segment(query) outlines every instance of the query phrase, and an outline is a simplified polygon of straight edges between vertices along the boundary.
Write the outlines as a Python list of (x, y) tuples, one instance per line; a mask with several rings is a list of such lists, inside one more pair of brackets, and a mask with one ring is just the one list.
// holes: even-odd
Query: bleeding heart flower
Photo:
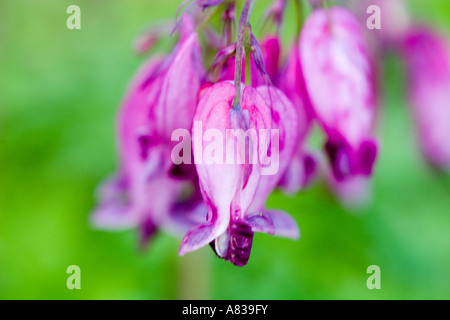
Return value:
[(450, 54), (448, 41), (432, 30), (421, 27), (416, 27), (409, 30), (404, 39), (403, 52), (409, 76), (409, 95), (418, 131), (420, 145), (425, 156), (434, 166), (450, 170)]
[[(253, 87), (246, 87), (242, 90), (240, 102), (237, 107), (233, 107), (233, 101), (236, 96), (236, 87), (230, 82), (226, 81), (215, 84), (207, 89), (202, 95), (194, 118), (193, 141), (194, 157), (198, 174), (203, 197), (208, 211), (207, 222), (191, 230), (185, 235), (180, 248), (180, 256), (211, 243), (218, 256), (230, 261), (235, 265), (242, 266), (247, 263), (252, 245), (253, 233), (251, 226), (245, 217), (254, 198), (260, 178), (262, 169), (260, 164), (256, 159), (265, 160), (270, 140), (267, 136), (267, 132), (271, 129), (271, 118), (270, 109), (261, 95)], [(235, 137), (248, 133), (248, 148), (235, 148)], [(205, 154), (215, 159), (205, 159)], [(211, 145), (217, 147), (212, 153)]]
[(171, 158), (172, 143), (171, 138), (172, 131), (179, 128), (190, 129), (197, 101), (197, 96), (203, 76), (203, 69), (201, 63), (201, 51), (197, 35), (194, 31), (192, 20), (186, 15), (182, 24), (180, 41), (172, 54), (164, 58), (154, 58), (144, 65), (132, 83), (125, 99), (118, 118), (118, 134), (120, 158), (120, 170), (116, 176), (104, 183), (99, 192), (100, 204), (91, 217), (92, 221), (97, 227), (118, 229), (136, 227), (142, 227), (142, 237), (147, 240), (157, 228), (171, 229), (173, 220), (171, 214), (179, 214), (182, 194), (186, 189), (195, 187), (195, 171), (193, 166), (189, 169), (193, 174), (181, 174), (180, 167), (173, 164)]
[(300, 37), (299, 46), (301, 63), (308, 92), (316, 118), (322, 126), (328, 137), (325, 149), (329, 158), (336, 179), (343, 180), (353, 175), (371, 175), (377, 152), (377, 144), (371, 139), (374, 122), (376, 103), (374, 85), (374, 75), (362, 31), (362, 27), (355, 16), (345, 8), (335, 7), (328, 9), (318, 9), (313, 12), (306, 21)]

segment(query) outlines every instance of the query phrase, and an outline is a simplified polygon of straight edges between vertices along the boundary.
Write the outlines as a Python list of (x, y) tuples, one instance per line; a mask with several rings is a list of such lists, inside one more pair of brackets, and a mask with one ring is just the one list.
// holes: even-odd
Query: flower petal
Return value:
[(294, 219), (287, 213), (279, 210), (263, 210), (262, 212), (249, 215), (246, 219), (246, 221), (252, 228), (253, 232), (260, 232), (267, 233), (272, 235), (294, 239), (298, 239), (300, 236), (300, 231), (298, 226)]

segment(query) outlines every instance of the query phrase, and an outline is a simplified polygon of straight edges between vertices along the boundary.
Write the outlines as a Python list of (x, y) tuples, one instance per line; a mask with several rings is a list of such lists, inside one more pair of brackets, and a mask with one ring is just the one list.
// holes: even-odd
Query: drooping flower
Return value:
[[(260, 178), (262, 169), (259, 160), (265, 161), (270, 140), (267, 136), (267, 131), (271, 129), (271, 118), (270, 109), (261, 95), (253, 87), (246, 87), (242, 90), (239, 107), (233, 107), (233, 101), (237, 96), (236, 87), (230, 82), (226, 81), (217, 83), (205, 90), (200, 100), (194, 117), (193, 142), (194, 157), (199, 178), (203, 197), (208, 211), (207, 222), (190, 230), (183, 239), (180, 249), (180, 256), (211, 243), (217, 255), (239, 266), (245, 265), (249, 258), (253, 237), (253, 232), (251, 223), (246, 216), (248, 209), (254, 198)], [(242, 139), (248, 133), (248, 148), (239, 143)], [(205, 130), (213, 134), (207, 138), (202, 137)], [(209, 145), (203, 142), (209, 140)], [(238, 143), (235, 147), (236, 137)], [(215, 146), (214, 151), (210, 149)]]
[(375, 115), (376, 99), (374, 87), (374, 75), (362, 32), (362, 28), (356, 17), (347, 9), (339, 7), (334, 7), (329, 9), (317, 9), (308, 18), (302, 30), (299, 43), (300, 57), (307, 89), (312, 105), (315, 117), (323, 128), (328, 138), (325, 147), (335, 178), (341, 180), (359, 174), (367, 176), (371, 175), (377, 152), (377, 146), (372, 137)]
[[(190, 130), (197, 100), (197, 95), (203, 76), (200, 46), (190, 18), (185, 16), (182, 23), (180, 41), (172, 54), (166, 57), (150, 59), (138, 73), (131, 85), (118, 117), (118, 135), (120, 159), (120, 167), (117, 174), (101, 186), (99, 194), (99, 205), (91, 217), (93, 224), (99, 228), (118, 229), (140, 227), (143, 239), (149, 239), (157, 228), (171, 229), (174, 224), (179, 225), (180, 218), (175, 223), (172, 215), (179, 215), (181, 207), (185, 204), (192, 208), (192, 204), (181, 197), (187, 188), (195, 189), (195, 170), (193, 166), (186, 168), (174, 165), (171, 159), (171, 151), (173, 144), (171, 137), (173, 130), (183, 128)], [(193, 226), (189, 223), (185, 228)]]
[(437, 167), (450, 170), (450, 49), (448, 41), (436, 32), (424, 27), (413, 27), (405, 34), (403, 43), (402, 52), (408, 73), (409, 87), (409, 96), (418, 132), (419, 141), (423, 153), (430, 163)]

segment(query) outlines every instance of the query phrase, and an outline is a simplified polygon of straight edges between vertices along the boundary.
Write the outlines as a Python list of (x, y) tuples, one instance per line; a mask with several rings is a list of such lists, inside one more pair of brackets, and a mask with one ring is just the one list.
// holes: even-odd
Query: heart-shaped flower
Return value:
[(377, 152), (377, 146), (372, 137), (375, 116), (376, 102), (373, 68), (364, 39), (361, 25), (356, 17), (347, 9), (340, 7), (334, 7), (327, 9), (316, 9), (308, 18), (302, 30), (299, 43), (300, 57), (307, 89), (312, 105), (316, 119), (320, 122), (328, 137), (325, 149), (328, 155), (336, 179), (342, 180), (353, 175), (371, 175)]

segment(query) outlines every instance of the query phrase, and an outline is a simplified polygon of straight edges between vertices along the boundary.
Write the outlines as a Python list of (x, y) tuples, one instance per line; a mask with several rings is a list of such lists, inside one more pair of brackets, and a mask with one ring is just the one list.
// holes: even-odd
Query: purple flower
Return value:
[(326, 132), (328, 139), (325, 149), (332, 167), (333, 173), (338, 180), (343, 180), (353, 175), (371, 175), (377, 152), (377, 145), (372, 139), (376, 103), (374, 85), (374, 75), (362, 32), (362, 28), (357, 19), (349, 10), (339, 7), (335, 7), (328, 9), (316, 9), (307, 20), (302, 31), (299, 44), (301, 64), (303, 69), (306, 85), (313, 109), (316, 118)]
[[(261, 95), (253, 87), (245, 87), (242, 91), (239, 107), (233, 107), (233, 101), (236, 96), (236, 88), (231, 82), (225, 81), (216, 84), (205, 90), (200, 99), (194, 119), (193, 142), (194, 157), (199, 178), (203, 197), (208, 211), (207, 222), (190, 230), (183, 239), (180, 249), (179, 254), (183, 255), (211, 243), (217, 255), (239, 266), (245, 265), (248, 261), (252, 244), (253, 232), (251, 224), (246, 215), (256, 193), (262, 170), (260, 163), (253, 160), (266, 155), (269, 142), (266, 135), (261, 134), (261, 130), (271, 130), (271, 118), (270, 109)], [(237, 148), (235, 152), (235, 133), (246, 133), (252, 129), (255, 135), (249, 134), (249, 147), (244, 150)], [(209, 162), (203, 158), (213, 144), (226, 148), (226, 152), (220, 153), (214, 152), (215, 161)], [(208, 131), (215, 132), (214, 138), (210, 137), (210, 144), (204, 143), (203, 132)], [(200, 122), (200, 127), (196, 127), (196, 121)]]
[(404, 39), (403, 54), (409, 75), (409, 95), (415, 120), (417, 126), (420, 145), (424, 154), (431, 164), (450, 171), (450, 50), (448, 41), (432, 30), (421, 27), (416, 27), (409, 30)]
[[(115, 176), (104, 183), (99, 190), (99, 205), (90, 218), (96, 227), (118, 229), (140, 227), (143, 239), (149, 239), (157, 228), (172, 229), (175, 224), (179, 226), (179, 218), (174, 223), (174, 216), (178, 216), (183, 205), (189, 206), (193, 212), (198, 212), (198, 208), (180, 198), (185, 190), (196, 186), (195, 171), (194, 167), (175, 166), (171, 160), (172, 143), (171, 138), (172, 131), (179, 128), (190, 130), (197, 100), (197, 95), (203, 76), (200, 47), (197, 34), (193, 32), (193, 21), (185, 15), (181, 29), (180, 41), (172, 54), (164, 58), (153, 58), (143, 66), (135, 78), (124, 101), (118, 117), (118, 133), (120, 160), (120, 168)], [(183, 230), (193, 225), (189, 224)]]

